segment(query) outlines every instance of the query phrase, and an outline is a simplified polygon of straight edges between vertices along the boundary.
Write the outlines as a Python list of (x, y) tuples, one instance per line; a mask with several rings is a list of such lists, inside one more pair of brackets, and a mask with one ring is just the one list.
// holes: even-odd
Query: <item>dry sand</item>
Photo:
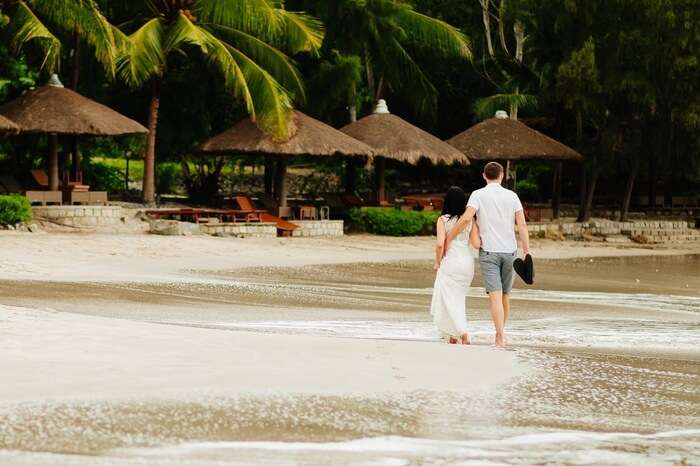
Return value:
[[(428, 260), (433, 257), (434, 238), (428, 237), (393, 238), (364, 235), (353, 235), (337, 238), (302, 238), (254, 239), (220, 238), (208, 236), (172, 237), (149, 235), (67, 234), (31, 234), (0, 231), (0, 280), (34, 280), (92, 282), (134, 281), (145, 282), (164, 282), (192, 276), (191, 271), (211, 271), (263, 266), (300, 266), (318, 264)], [(700, 253), (700, 243), (670, 247), (617, 246), (578, 242), (559, 242), (539, 240), (533, 242), (533, 255), (538, 259), (559, 259), (581, 257), (600, 257), (685, 254)]]

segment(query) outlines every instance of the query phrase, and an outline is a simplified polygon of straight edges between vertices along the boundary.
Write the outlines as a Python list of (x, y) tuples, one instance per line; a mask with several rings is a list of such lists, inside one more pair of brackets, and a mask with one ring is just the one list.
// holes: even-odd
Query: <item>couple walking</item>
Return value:
[(485, 166), (483, 174), (486, 186), (473, 192), (467, 201), (465, 191), (457, 187), (450, 188), (446, 195), (442, 215), (437, 222), (436, 268), (437, 272), (432, 299), (431, 310), (434, 322), (443, 335), (451, 343), (470, 344), (465, 309), (465, 299), (474, 275), (474, 257), (469, 246), (479, 250), (479, 263), (485, 289), (489, 296), (489, 306), (495, 329), (495, 344), (502, 348), (506, 343), (504, 330), (510, 311), (509, 294), (513, 286), (514, 276), (513, 263), (517, 256), (517, 245), (514, 228), (516, 224), (524, 256), (529, 253), (529, 238), (522, 205), (517, 195), (501, 185), (504, 174), (503, 166), (493, 161)]

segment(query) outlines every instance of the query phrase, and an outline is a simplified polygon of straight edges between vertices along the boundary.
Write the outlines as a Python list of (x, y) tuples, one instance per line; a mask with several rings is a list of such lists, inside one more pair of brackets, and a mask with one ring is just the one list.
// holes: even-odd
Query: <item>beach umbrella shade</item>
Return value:
[(558, 211), (561, 181), (562, 162), (567, 160), (582, 161), (582, 155), (573, 149), (531, 128), (525, 124), (517, 120), (509, 118), (505, 111), (498, 111), (494, 118), (485, 120), (447, 140), (447, 142), (464, 153), (470, 160), (489, 161), (502, 160), (506, 161), (506, 180), (511, 170), (511, 163), (520, 160), (535, 160), (556, 161), (557, 165), (552, 202), (555, 217), (558, 217)]
[(19, 131), (19, 127), (14, 123), (8, 119), (0, 115), (0, 134), (17, 134)]
[(447, 140), (447, 142), (466, 155), (470, 160), (489, 161), (499, 160), (512, 161), (532, 159), (557, 161), (564, 160), (582, 160), (581, 154), (569, 147), (531, 128), (519, 121), (509, 118), (506, 112), (499, 111), (494, 118), (485, 120)]
[(278, 141), (266, 134), (250, 119), (244, 119), (229, 129), (213, 137), (198, 147), (198, 151), (203, 154), (220, 155), (233, 153), (240, 154), (275, 156), (279, 157), (278, 163), (279, 203), (280, 207), (287, 207), (286, 170), (289, 156), (324, 156), (371, 157), (375, 154), (371, 147), (299, 111), (294, 111), (292, 116), (295, 129), (295, 133), (286, 141)]
[[(0, 114), (12, 120), (19, 128), (22, 133), (49, 135), (49, 189), (57, 191), (59, 182), (57, 144), (58, 136), (64, 135), (79, 136), (119, 136), (143, 134), (149, 133), (146, 127), (105, 106), (63, 87), (55, 73), (46, 85), (26, 93), (0, 107)], [(73, 167), (76, 174), (79, 170), (79, 158), (78, 151), (74, 149)]]
[(376, 153), (374, 160), (376, 180), (376, 194), (378, 202), (384, 201), (385, 195), (384, 178), (385, 160), (390, 159), (417, 165), (419, 160), (426, 159), (435, 164), (441, 163), (445, 164), (460, 163), (469, 164), (467, 157), (458, 150), (436, 137), (389, 112), (386, 102), (382, 99), (378, 101), (375, 111), (371, 114), (342, 128), (342, 132), (369, 145)]

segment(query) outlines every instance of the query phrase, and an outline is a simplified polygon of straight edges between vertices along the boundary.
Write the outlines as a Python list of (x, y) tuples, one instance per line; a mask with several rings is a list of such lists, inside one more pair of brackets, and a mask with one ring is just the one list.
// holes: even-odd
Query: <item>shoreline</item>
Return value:
[[(334, 238), (278, 238), (274, 239), (238, 238), (221, 238), (205, 236), (175, 237), (151, 235), (131, 235), (90, 233), (74, 234), (40, 234), (9, 232), (0, 232), (0, 243), (3, 253), (0, 263), (0, 277), (5, 280), (92, 282), (123, 282), (136, 281), (150, 283), (178, 281), (195, 273), (207, 273), (238, 270), (254, 267), (298, 267), (302, 266), (424, 260), (433, 260), (434, 237), (388, 237), (368, 235), (350, 235)], [(700, 243), (668, 246), (627, 246), (571, 241), (558, 241), (534, 239), (531, 248), (534, 259), (564, 259), (610, 257), (665, 256), (700, 254)]]

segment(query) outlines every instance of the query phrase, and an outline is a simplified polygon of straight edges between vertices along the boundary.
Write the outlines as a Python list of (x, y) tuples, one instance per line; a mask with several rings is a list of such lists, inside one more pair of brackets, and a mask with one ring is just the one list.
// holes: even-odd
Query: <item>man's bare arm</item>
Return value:
[(524, 213), (521, 209), (520, 211), (516, 212), (516, 223), (518, 231), (518, 234), (524, 254), (529, 254), (529, 234)]
[(459, 219), (455, 225), (448, 234), (446, 240), (446, 250), (448, 244), (462, 231), (464, 230), (469, 223), (474, 217), (476, 213), (476, 209), (472, 207), (467, 207), (466, 212)]

